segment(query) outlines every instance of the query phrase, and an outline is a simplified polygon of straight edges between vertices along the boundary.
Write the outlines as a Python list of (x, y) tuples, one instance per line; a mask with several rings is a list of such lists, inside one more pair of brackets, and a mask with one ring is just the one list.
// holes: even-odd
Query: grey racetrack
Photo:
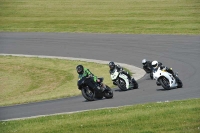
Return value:
[(183, 88), (165, 91), (161, 86), (156, 85), (155, 81), (149, 79), (148, 74), (138, 80), (139, 85), (139, 89), (122, 92), (116, 88), (114, 92), (114, 98), (112, 99), (101, 100), (90, 102), (86, 102), (84, 98), (80, 96), (55, 100), (5, 107), (0, 107), (0, 120), (6, 120), (10, 119), (52, 114), (60, 113), (81, 111), (86, 110), (129, 105), (152, 102), (165, 101), (180, 100), (194, 98), (200, 98), (200, 42), (200, 36), (196, 35), (146, 35), (124, 34), (110, 34), (64, 33), (0, 33), (0, 53), (11, 54), (39, 55), (84, 58), (120, 62), (136, 66), (137, 67), (142, 68), (141, 62), (143, 58), (150, 60), (157, 60), (161, 62), (165, 65), (172, 68), (179, 73), (179, 76), (183, 83)]

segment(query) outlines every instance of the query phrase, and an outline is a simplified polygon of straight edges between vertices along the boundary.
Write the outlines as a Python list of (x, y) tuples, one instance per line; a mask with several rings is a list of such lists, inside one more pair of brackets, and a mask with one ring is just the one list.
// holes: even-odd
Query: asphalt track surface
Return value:
[(3, 107), (0, 107), (0, 120), (7, 120), (12, 119), (46, 115), (50, 114), (75, 112), (93, 109), (130, 105), (153, 102), (179, 100), (194, 98), (200, 98), (200, 79), (200, 36), (184, 35), (147, 35), (113, 34), (106, 34), (58, 33), (0, 33), (0, 53), (13, 54), (38, 55), (55, 56), (81, 58), (93, 59), (119, 62), (136, 66), (137, 67), (142, 68), (141, 62), (143, 58), (150, 60), (157, 60), (161, 62), (165, 65), (172, 68), (179, 73), (179, 76), (183, 83), (183, 88), (168, 90), (164, 90), (161, 86), (157, 86), (154, 80), (150, 80), (148, 74), (138, 80), (139, 85), (139, 89), (132, 90), (123, 92), (116, 88), (114, 90), (114, 95), (113, 99), (106, 99), (90, 102), (88, 102), (81, 96), (74, 97), (27, 104)]

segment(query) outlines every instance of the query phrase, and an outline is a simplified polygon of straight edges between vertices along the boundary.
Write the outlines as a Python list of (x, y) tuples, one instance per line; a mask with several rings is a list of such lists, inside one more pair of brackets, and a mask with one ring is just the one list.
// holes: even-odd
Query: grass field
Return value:
[(156, 103), (151, 103), (140, 105), (130, 106), (124, 107), (120, 107), (113, 109), (107, 109), (92, 111), (83, 112), (79, 113), (62, 115), (50, 116), (28, 119), (24, 120), (4, 121), (0, 121), (0, 133), (14, 133), (12, 132), (21, 133), (37, 133), (35, 132), (44, 133), (200, 133), (200, 117), (199, 113), (200, 109), (200, 99), (192, 99), (190, 100), (179, 101)]
[(76, 71), (76, 66), (80, 64), (89, 69), (94, 74), (99, 77), (104, 77), (104, 83), (111, 87), (114, 87), (110, 78), (109, 69), (108, 65), (104, 64), (92, 63), (77, 61), (73, 61), (61, 59), (56, 59), (34, 58), (21, 57), (7, 56), (0, 56), (0, 106), (16, 104), (25, 103), (44, 100), (75, 96), (81, 94), (81, 90), (78, 90), (77, 85), (78, 75)]
[(200, 34), (200, 0), (100, 0), (95, 0), (47, 0), (0, 0), (0, 31), (4, 32), (75, 32), (108, 33), (120, 33), (153, 34)]

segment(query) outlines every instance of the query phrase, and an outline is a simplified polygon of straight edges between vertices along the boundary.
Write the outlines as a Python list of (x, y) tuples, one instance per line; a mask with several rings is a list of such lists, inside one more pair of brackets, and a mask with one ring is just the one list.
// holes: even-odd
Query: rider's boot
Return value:
[(174, 73), (172, 70), (172, 73), (171, 73), (174, 78), (175, 78), (176, 82), (179, 82), (178, 73)]
[(168, 72), (171, 74), (173, 74), (171, 75), (175, 78), (176, 82), (179, 82), (178, 74), (173, 72), (172, 68), (168, 68), (167, 71)]
[(129, 73), (127, 71), (127, 75), (130, 82), (131, 81), (131, 77)]
[(153, 73), (151, 71), (150, 76), (150, 78), (153, 79)]

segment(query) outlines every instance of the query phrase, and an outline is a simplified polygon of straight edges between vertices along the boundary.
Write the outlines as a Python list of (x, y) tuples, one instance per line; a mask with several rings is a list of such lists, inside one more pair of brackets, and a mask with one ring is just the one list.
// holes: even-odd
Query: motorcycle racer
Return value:
[(147, 73), (151, 73), (152, 71), (152, 64), (151, 66), (152, 61), (148, 61), (145, 59), (142, 60), (143, 68), (146, 72)]
[(113, 71), (113, 70), (117, 69), (118, 71), (122, 71), (123, 74), (127, 75), (130, 81), (131, 81), (131, 77), (129, 73), (123, 69), (120, 65), (116, 64), (115, 63), (111, 61), (110, 63), (109, 61), (109, 65), (110, 71), (109, 69), (110, 75)]
[(172, 69), (173, 68), (169, 68), (163, 65), (161, 65), (163, 64), (155, 60), (151, 62), (153, 63), (151, 64), (154, 70), (158, 69), (160, 67), (161, 70), (164, 70), (171, 74), (172, 74), (172, 75), (178, 83), (179, 79), (175, 74)]
[[(96, 83), (100, 84), (104, 87), (102, 88), (106, 88), (104, 84), (102, 83), (101, 82), (97, 77), (96, 75), (95, 77), (95, 75), (91, 73), (89, 69), (83, 67), (83, 65), (78, 65), (76, 68), (77, 72), (79, 75), (78, 74), (78, 79), (80, 79), (84, 77), (93, 77), (93, 82), (90, 83), (89, 84), (90, 87), (96, 90), (98, 90), (96, 89), (100, 90), (100, 88), (98, 88), (95, 84)], [(91, 83), (95, 83), (94, 84), (93, 84)], [(102, 91), (104, 91), (103, 89)]]
[(153, 79), (153, 71), (152, 64), (151, 66), (152, 61), (148, 61), (145, 59), (142, 60), (143, 68), (144, 69), (146, 73), (150, 73), (150, 78)]

